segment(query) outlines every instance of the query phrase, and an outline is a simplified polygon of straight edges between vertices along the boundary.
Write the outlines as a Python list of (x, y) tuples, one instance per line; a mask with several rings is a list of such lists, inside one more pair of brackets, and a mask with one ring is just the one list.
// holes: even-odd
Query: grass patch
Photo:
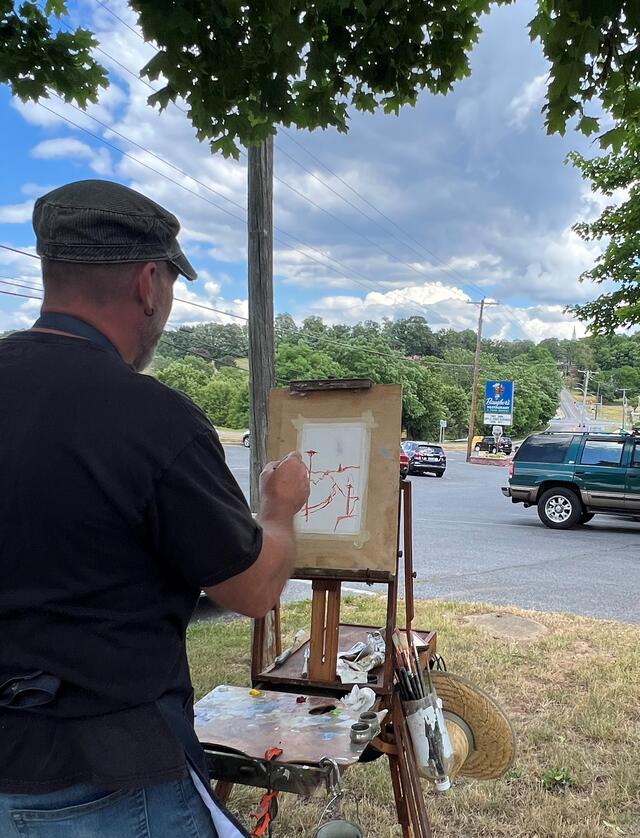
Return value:
[[(448, 794), (437, 796), (424, 784), (434, 838), (606, 838), (617, 836), (640, 837), (640, 627), (567, 615), (539, 613), (472, 603), (420, 602), (416, 604), (416, 626), (438, 631), (438, 648), (452, 672), (464, 675), (493, 695), (507, 711), (515, 727), (518, 743), (516, 763), (504, 778), (491, 783), (459, 779)], [(188, 630), (189, 655), (197, 698), (219, 683), (249, 685), (249, 620), (235, 620), (192, 624)], [(386, 762), (382, 760), (354, 768), (345, 776), (345, 785), (360, 794), (360, 821), (365, 835), (386, 838), (400, 836)], [(463, 622), (465, 616), (490, 611), (532, 616), (550, 629), (548, 634), (534, 642), (520, 643), (497, 640)], [(281, 795), (281, 806), (274, 833), (285, 838), (312, 835), (325, 800), (303, 801), (292, 795)], [(342, 602), (343, 621), (384, 624), (385, 602), (382, 598), (352, 596)], [(281, 615), (286, 639), (309, 622), (309, 602), (288, 604)], [(260, 797), (260, 790), (236, 787), (229, 805), (246, 824)], [(345, 815), (356, 816), (347, 806)]]

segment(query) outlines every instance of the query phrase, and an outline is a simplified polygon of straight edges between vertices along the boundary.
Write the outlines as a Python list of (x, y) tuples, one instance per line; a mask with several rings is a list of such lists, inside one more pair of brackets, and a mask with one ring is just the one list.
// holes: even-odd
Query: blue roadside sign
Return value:
[(484, 410), (484, 425), (496, 425), (509, 426), (513, 424), (514, 384), (512, 381), (498, 381), (493, 380), (485, 382)]

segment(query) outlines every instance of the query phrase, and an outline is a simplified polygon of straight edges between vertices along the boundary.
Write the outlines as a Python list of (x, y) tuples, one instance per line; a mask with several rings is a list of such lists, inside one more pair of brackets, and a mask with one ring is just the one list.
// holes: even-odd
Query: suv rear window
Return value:
[(521, 462), (548, 463), (559, 464), (564, 462), (567, 451), (573, 439), (573, 435), (548, 435), (532, 436), (525, 440), (515, 455), (514, 460)]
[(430, 453), (440, 454), (444, 451), (440, 446), (434, 445), (420, 445), (417, 450), (424, 451)]

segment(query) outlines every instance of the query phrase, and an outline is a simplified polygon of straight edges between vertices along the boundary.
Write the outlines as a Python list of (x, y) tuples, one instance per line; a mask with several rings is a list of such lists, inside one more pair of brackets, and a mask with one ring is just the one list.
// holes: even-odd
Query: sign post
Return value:
[(491, 425), (500, 426), (500, 433), (502, 433), (502, 427), (513, 425), (514, 389), (514, 385), (512, 381), (498, 381), (492, 380), (485, 383), (484, 406), (484, 425)]
[(444, 440), (445, 432), (446, 427), (447, 429), (447, 420), (441, 419), (439, 424), (440, 430), (439, 440), (440, 444), (443, 444)]

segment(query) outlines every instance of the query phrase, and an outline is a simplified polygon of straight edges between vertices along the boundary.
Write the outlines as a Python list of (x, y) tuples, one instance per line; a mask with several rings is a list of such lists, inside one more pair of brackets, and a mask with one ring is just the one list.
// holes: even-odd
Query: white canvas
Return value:
[(310, 476), (311, 491), (309, 499), (296, 518), (296, 528), (298, 532), (331, 536), (357, 536), (362, 532), (368, 475), (370, 431), (366, 422), (337, 422), (304, 422), (299, 431), (298, 444)]

